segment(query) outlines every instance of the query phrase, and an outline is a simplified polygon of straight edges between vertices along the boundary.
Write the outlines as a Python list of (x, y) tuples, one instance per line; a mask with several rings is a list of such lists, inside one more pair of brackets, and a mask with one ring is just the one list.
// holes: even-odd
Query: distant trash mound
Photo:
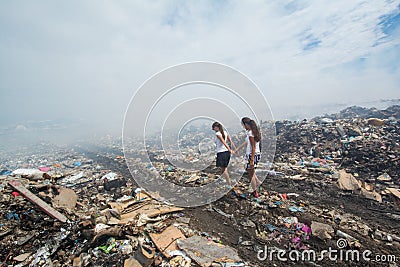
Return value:
[(390, 119), (396, 119), (396, 120), (400, 119), (400, 105), (393, 105), (383, 110), (381, 110), (374, 108), (368, 108), (356, 106), (352, 106), (342, 110), (338, 113), (316, 117), (312, 120), (317, 121), (323, 121), (329, 119), (336, 120), (341, 119), (364, 118)]

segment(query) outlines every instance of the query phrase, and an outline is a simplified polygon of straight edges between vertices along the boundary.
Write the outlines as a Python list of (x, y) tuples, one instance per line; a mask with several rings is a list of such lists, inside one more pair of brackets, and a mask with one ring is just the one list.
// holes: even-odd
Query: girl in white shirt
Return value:
[(254, 120), (249, 119), (251, 118), (244, 117), (241, 121), (243, 126), (246, 130), (247, 138), (246, 136), (246, 141), (235, 150), (235, 153), (245, 145), (246, 145), (246, 152), (245, 157), (247, 161), (245, 168), (248, 173), (250, 181), (251, 186), (253, 190), (253, 194), (256, 198), (259, 196), (257, 188), (261, 185), (261, 181), (258, 178), (255, 173), (255, 168), (260, 160), (261, 155), (260, 154), (260, 148), (261, 134)]
[(234, 147), (234, 145), (228, 133), (224, 131), (223, 127), (219, 122), (215, 122), (212, 124), (212, 128), (216, 133), (215, 143), (216, 145), (216, 155), (217, 153), (216, 166), (221, 168), (221, 175), (224, 175), (226, 180), (227, 185), (231, 185), (229, 174), (227, 169), (232, 151), (228, 144), (227, 143), (228, 140), (233, 147)]

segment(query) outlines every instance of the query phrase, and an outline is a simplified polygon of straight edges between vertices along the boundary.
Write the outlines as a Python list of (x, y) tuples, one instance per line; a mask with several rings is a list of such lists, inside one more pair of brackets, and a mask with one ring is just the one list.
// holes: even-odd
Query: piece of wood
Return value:
[(185, 237), (179, 229), (172, 225), (168, 227), (161, 233), (149, 233), (150, 237), (158, 249), (162, 252), (165, 257), (170, 258), (171, 258), (170, 251), (179, 250), (176, 241), (178, 239), (182, 240), (186, 239)]
[(10, 185), (15, 189), (21, 193), (24, 197), (34, 204), (36, 204), (40, 209), (53, 218), (65, 223), (65, 222), (69, 219), (53, 208), (41, 199), (35, 195), (26, 188), (20, 183), (18, 181), (12, 180), (7, 183)]

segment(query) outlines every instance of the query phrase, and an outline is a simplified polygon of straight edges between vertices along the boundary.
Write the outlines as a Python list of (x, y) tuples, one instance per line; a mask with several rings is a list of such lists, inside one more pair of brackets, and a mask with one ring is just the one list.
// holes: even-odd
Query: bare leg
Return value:
[(255, 169), (247, 169), (250, 181), (250, 185), (251, 185), (253, 192), (256, 192), (254, 193), (258, 194), (258, 187), (262, 184), (255, 173)]
[(255, 172), (254, 173), (253, 177), (254, 181), (254, 182), (256, 186), (257, 189), (262, 183), (258, 178)]
[(252, 186), (253, 191), (256, 191), (257, 188), (256, 179), (254, 179), (255, 175), (255, 170), (254, 168), (252, 169), (247, 169), (248, 174), (250, 182), (251, 188)]
[(229, 185), (231, 185), (230, 178), (227, 168), (228, 167), (221, 167), (221, 175), (224, 175), (226, 180), (226, 183)]

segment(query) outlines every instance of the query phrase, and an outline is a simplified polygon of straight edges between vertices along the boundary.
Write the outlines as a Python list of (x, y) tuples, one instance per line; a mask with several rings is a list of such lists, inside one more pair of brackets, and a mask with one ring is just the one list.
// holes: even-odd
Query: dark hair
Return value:
[(242, 124), (245, 124), (249, 125), (254, 137), (254, 140), (257, 142), (261, 141), (261, 134), (257, 125), (255, 121), (247, 117), (243, 117), (241, 121), (242, 121)]
[(243, 117), (241, 120), (242, 124), (249, 124), (251, 120), (251, 119), (247, 117)]
[(212, 124), (212, 128), (217, 127), (221, 133), (224, 140), (225, 140), (225, 134), (223, 128), (223, 127), (219, 122), (215, 122)]

